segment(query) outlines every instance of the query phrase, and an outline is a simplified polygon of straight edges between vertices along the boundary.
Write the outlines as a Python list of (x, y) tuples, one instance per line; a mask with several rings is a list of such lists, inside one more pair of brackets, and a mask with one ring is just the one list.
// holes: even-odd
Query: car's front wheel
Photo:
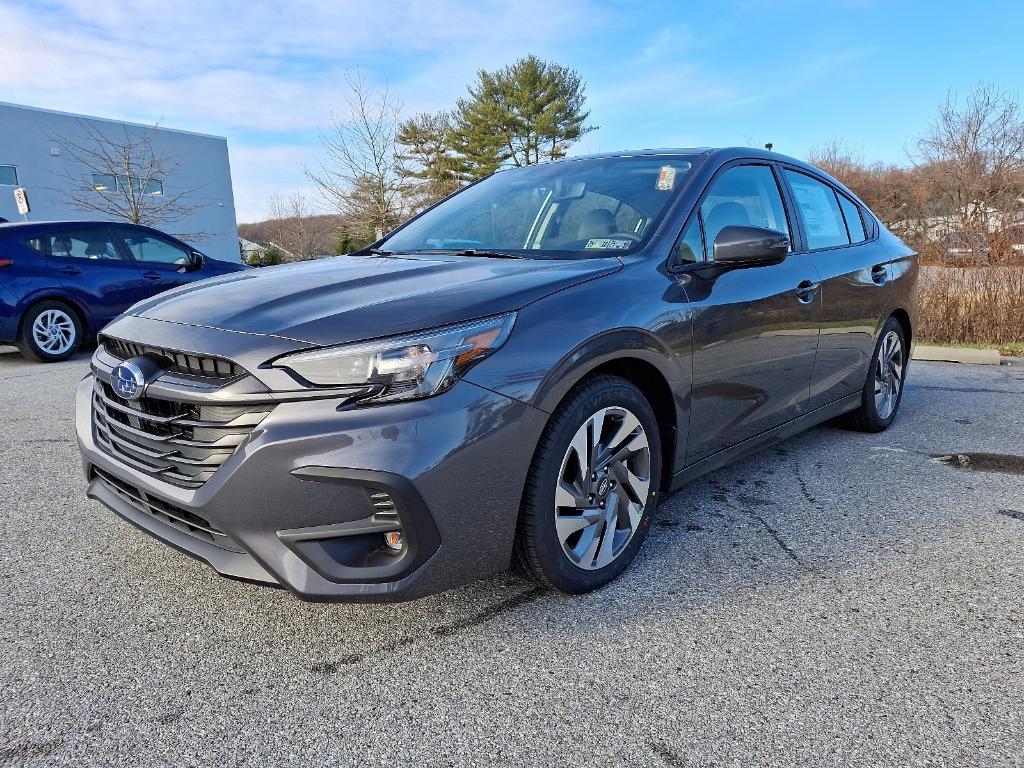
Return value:
[(661, 466), (661, 445), (654, 411), (641, 392), (626, 380), (611, 376), (597, 376), (575, 389), (554, 413), (537, 448), (524, 491), (514, 556), (518, 570), (545, 586), (569, 593), (582, 593), (601, 587), (619, 575), (634, 559), (646, 535), (657, 500)]
[(55, 362), (67, 359), (76, 352), (81, 343), (82, 329), (76, 314), (66, 305), (57, 301), (43, 301), (31, 308), (24, 317), (20, 336), (17, 345), (22, 355), (31, 360), (39, 362)]

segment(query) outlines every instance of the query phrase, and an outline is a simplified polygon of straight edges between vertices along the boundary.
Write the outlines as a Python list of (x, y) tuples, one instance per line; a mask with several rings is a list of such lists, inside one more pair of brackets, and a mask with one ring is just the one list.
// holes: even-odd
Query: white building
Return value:
[(79, 197), (89, 192), (91, 183), (97, 196), (116, 191), (119, 184), (130, 184), (126, 176), (102, 173), (75, 158), (74, 144), (87, 149), (104, 144), (95, 137), (102, 137), (114, 145), (147, 139), (154, 155), (173, 159), (173, 172), (150, 177), (141, 193), (170, 199), (179, 195), (188, 213), (174, 222), (153, 225), (194, 244), (198, 249), (217, 259), (238, 261), (240, 257), (227, 144), (221, 137), (52, 111), (0, 102), (0, 217), (12, 221), (21, 220), (12, 192), (20, 186), (27, 191), (31, 208), (29, 220), (114, 220), (114, 215), (84, 209), (67, 198), (73, 189)]

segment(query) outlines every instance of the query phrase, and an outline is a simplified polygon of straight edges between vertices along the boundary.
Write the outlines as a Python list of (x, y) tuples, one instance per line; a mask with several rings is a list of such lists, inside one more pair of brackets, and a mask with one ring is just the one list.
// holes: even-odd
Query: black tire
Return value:
[[(32, 306), (22, 319), (21, 330), (16, 345), (23, 356), (32, 361), (45, 363), (66, 360), (77, 352), (82, 342), (82, 326), (76, 312), (65, 303), (53, 300), (47, 300)], [(49, 351), (40, 345), (33, 332), (33, 328), (38, 318), (46, 312), (58, 313), (60, 317), (67, 319), (69, 325), (70, 343), (56, 352)]]
[[(860, 431), (875, 433), (886, 430), (895, 420), (902, 398), (909, 360), (909, 352), (903, 327), (895, 317), (890, 317), (884, 325), (875, 346), (868, 370), (862, 394), (861, 406), (846, 416), (847, 425)], [(876, 386), (879, 380), (880, 363), (879, 359), (882, 346), (892, 333), (899, 339), (900, 351), (900, 364), (895, 397), (888, 412), (880, 411), (876, 401)]]
[[(553, 414), (538, 444), (526, 482), (519, 516), (514, 552), (514, 565), (519, 572), (547, 588), (573, 594), (585, 593), (605, 585), (624, 571), (635, 557), (645, 538), (660, 495), (661, 449), (658, 425), (653, 409), (640, 391), (628, 381), (614, 376), (600, 375), (587, 380), (572, 391)], [(620, 520), (630, 520), (631, 535), (608, 565), (587, 570), (573, 562), (556, 533), (556, 490), (571, 441), (584, 424), (604, 408), (624, 409), (638, 421), (647, 439), (648, 454), (642, 458), (647, 464), (648, 487), (640, 513), (639, 522), (634, 523), (626, 507), (634, 494), (611, 482), (613, 492), (623, 496), (619, 505), (609, 503), (608, 509), (620, 508)], [(612, 537), (622, 533), (612, 528)], [(597, 558), (590, 563), (592, 567), (601, 561)], [(597, 499), (612, 499), (602, 494)]]

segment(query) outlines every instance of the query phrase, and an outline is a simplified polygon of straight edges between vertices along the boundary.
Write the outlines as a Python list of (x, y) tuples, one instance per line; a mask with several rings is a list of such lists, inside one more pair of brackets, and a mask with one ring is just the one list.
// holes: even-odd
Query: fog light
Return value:
[(404, 540), (400, 531), (391, 531), (384, 534), (384, 542), (386, 547), (394, 552), (398, 552), (402, 550), (404, 546)]

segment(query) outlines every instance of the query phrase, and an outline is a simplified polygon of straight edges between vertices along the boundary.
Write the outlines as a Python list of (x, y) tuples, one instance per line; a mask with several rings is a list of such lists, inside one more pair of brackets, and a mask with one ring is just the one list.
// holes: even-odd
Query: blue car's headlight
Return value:
[(423, 332), (288, 355), (273, 362), (274, 366), (288, 369), (310, 384), (318, 386), (370, 386), (374, 390), (364, 401), (383, 402), (424, 397), (440, 393), (454, 384), (466, 370), (502, 346), (511, 332), (516, 316), (515, 312)]

